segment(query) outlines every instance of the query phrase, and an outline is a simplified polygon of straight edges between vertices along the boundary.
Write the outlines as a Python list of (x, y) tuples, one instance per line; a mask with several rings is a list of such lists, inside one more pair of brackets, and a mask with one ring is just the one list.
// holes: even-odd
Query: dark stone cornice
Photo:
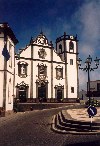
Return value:
[(78, 42), (79, 40), (77, 38), (77, 34), (75, 37), (74, 35), (72, 39), (71, 36), (72, 35), (66, 35), (66, 33), (64, 33), (64, 35), (60, 37), (59, 36), (56, 40), (56, 44), (57, 43), (63, 40), (70, 40)]
[(49, 48), (52, 49), (52, 46), (46, 45), (48, 46), (46, 46), (39, 44), (30, 44), (33, 46), (37, 46), (45, 48)]
[(64, 51), (58, 54), (68, 53), (70, 54), (74, 54), (78, 55), (80, 53), (76, 53), (67, 51)]
[(21, 57), (18, 59), (19, 58), (15, 56), (16, 60), (25, 59), (26, 60), (30, 60), (31, 62), (31, 60), (35, 61), (39, 61), (44, 62), (52, 63), (65, 64), (65, 62), (52, 61), (51, 59), (50, 61), (48, 60), (36, 59), (31, 58)]
[(2, 32), (6, 35), (4, 36), (8, 35), (14, 43), (15, 45), (19, 42), (18, 41), (14, 34), (12, 30), (9, 26), (8, 23), (3, 23), (1, 24), (0, 25), (0, 32)]

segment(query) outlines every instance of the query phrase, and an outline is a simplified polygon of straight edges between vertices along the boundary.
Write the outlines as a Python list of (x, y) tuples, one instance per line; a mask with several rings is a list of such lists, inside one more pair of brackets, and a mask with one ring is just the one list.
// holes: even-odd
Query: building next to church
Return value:
[(9, 111), (7, 110), (12, 110), (13, 108), (13, 103), (14, 89), (15, 85), (14, 84), (15, 65), (15, 56), (14, 58), (15, 54), (15, 45), (16, 45), (18, 41), (15, 36), (13, 32), (8, 24), (9, 23), (4, 23), (0, 24), (0, 110), (5, 109), (3, 110)]
[[(96, 80), (94, 81), (90, 81), (90, 96), (96, 98), (94, 99), (99, 99), (100, 97), (100, 80)], [(88, 81), (87, 84), (87, 89), (88, 93), (87, 91), (87, 97), (89, 95), (89, 91), (88, 87), (89, 89), (88, 85)]]
[(15, 57), (15, 97), (21, 102), (31, 102), (29, 101), (36, 102), (42, 101), (45, 102), (52, 102), (63, 101), (65, 102), (69, 100), (75, 100), (78, 96), (78, 69), (77, 65), (78, 49), (78, 43), (77, 36), (74, 36), (66, 35), (66, 33), (62, 36), (56, 39), (56, 50), (53, 46), (52, 42), (49, 42), (47, 38), (42, 31), (35, 39), (31, 38), (30, 42), (28, 44), (24, 49), (20, 50), (18, 54)]

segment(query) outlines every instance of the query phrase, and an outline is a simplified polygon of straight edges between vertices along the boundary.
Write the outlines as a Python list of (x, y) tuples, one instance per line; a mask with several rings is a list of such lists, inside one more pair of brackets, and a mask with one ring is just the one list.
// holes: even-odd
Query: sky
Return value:
[[(84, 63), (86, 59), (89, 55), (90, 54), (93, 59), (92, 66), (90, 67), (95, 67), (94, 60), (96, 57), (100, 58), (100, 0), (8, 0), (0, 0), (0, 22), (8, 22), (19, 42), (16, 46), (16, 51), (25, 47), (29, 42), (32, 36), (34, 39), (41, 31), (42, 30), (47, 37), (49, 41), (53, 40), (52, 41), (55, 47), (55, 42), (57, 37), (59, 37), (64, 34), (65, 31), (68, 35), (75, 35), (77, 34), (79, 42), (78, 43), (79, 57), (81, 57), (83, 64), (82, 62), (82, 67), (86, 67)], [(83, 72), (82, 70), (79, 70), (79, 80), (80, 90), (86, 90), (87, 74), (87, 72)], [(99, 66), (98, 70), (92, 71), (90, 74), (90, 78), (92, 81), (95, 80), (100, 80), (100, 68)]]

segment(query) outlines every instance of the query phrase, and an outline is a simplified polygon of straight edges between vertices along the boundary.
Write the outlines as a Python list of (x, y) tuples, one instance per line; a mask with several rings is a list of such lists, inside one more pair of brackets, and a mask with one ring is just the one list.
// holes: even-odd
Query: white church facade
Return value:
[(77, 61), (76, 63), (78, 53), (77, 42), (78, 44), (77, 37), (66, 35), (66, 33), (65, 32), (63, 36), (56, 39), (56, 48), (55, 50), (51, 41), (49, 44), (49, 42), (45, 35), (44, 35), (42, 31), (34, 40), (32, 37), (28, 45), (15, 56), (15, 97), (21, 101), (22, 102), (30, 101), (37, 102), (41, 101), (46, 102), (66, 101), (71, 100), (76, 100), (76, 99), (78, 95), (78, 74)]
[[(18, 41), (15, 36), (10, 27), (9, 27), (7, 23), (6, 25), (2, 24), (0, 27), (1, 32), (0, 35), (0, 51), (1, 55), (0, 60), (0, 81), (1, 79), (0, 88), (1, 95), (0, 102), (0, 107), (4, 107), (6, 102), (6, 110), (10, 110), (13, 109), (13, 99), (17, 99), (20, 102), (60, 102), (58, 101), (66, 102), (70, 100), (76, 100), (78, 96), (78, 68), (77, 64), (78, 52), (78, 43), (77, 36), (74, 36), (66, 35), (66, 33), (62, 36), (56, 39), (56, 48), (54, 48), (52, 42), (49, 42), (45, 35), (44, 35), (42, 31), (35, 39), (31, 38), (30, 42), (28, 44), (24, 49), (20, 50), (18, 54), (15, 53), (15, 46)], [(2, 55), (2, 49), (6, 47), (10, 55), (8, 59), (9, 60), (5, 60), (6, 57)]]

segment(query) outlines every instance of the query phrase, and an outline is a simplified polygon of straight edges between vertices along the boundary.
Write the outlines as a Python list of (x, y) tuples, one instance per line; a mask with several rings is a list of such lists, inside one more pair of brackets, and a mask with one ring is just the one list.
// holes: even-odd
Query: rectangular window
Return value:
[(71, 87), (71, 93), (74, 93), (74, 87)]
[(73, 65), (73, 59), (70, 59), (70, 65)]

